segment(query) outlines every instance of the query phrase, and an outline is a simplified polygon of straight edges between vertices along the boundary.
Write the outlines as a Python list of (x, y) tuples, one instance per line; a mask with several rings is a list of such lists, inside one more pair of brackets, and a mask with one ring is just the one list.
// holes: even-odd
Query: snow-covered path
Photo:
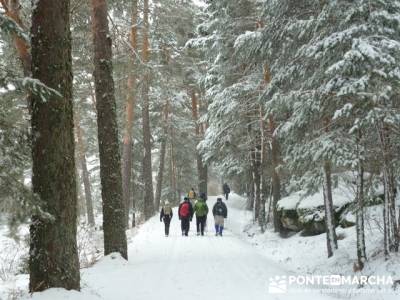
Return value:
[[(225, 231), (223, 237), (214, 236), (212, 215), (210, 211), (208, 222), (208, 231), (205, 237), (195, 235), (195, 219), (191, 224), (189, 237), (181, 236), (180, 225), (175, 208), (171, 228), (171, 233), (169, 237), (165, 237), (163, 233), (163, 226), (157, 215), (141, 226), (138, 231), (132, 238), (129, 247), (129, 261), (125, 261), (117, 255), (112, 255), (104, 258), (94, 266), (82, 271), (82, 293), (66, 293), (59, 290), (47, 291), (41, 295), (36, 293), (33, 299), (92, 299), (125, 300), (131, 299), (142, 300), (179, 299), (192, 300), (220, 300), (227, 299), (232, 300), (261, 299), (302, 299), (297, 294), (283, 294), (277, 295), (268, 293), (268, 284), (270, 276), (283, 275), (287, 274), (282, 267), (264, 257), (252, 246), (242, 240), (229, 229)], [(244, 212), (234, 200), (228, 201), (228, 220), (226, 225), (234, 231), (241, 227), (240, 222), (245, 222)], [(217, 197), (210, 197), (207, 202), (211, 209)], [(309, 298), (310, 294), (303, 294)]]
[[(278, 268), (254, 251), (252, 247), (234, 236), (231, 232), (226, 231), (224, 237), (216, 237), (210, 230), (205, 237), (195, 236), (194, 219), (191, 225), (191, 231), (189, 237), (182, 237), (180, 231), (180, 225), (175, 213), (171, 226), (171, 234), (168, 238), (163, 235), (163, 224), (155, 217), (142, 226), (130, 245), (129, 252), (129, 262), (120, 268), (111, 268), (106, 270), (108, 275), (99, 277), (98, 272), (103, 266), (101, 264), (92, 269), (83, 272), (83, 282), (90, 282), (90, 285), (96, 284), (95, 290), (106, 299), (132, 299), (133, 293), (136, 299), (202, 299), (266, 299), (268, 274), (283, 274)], [(115, 290), (119, 292), (117, 298), (114, 291), (109, 288), (111, 278)], [(210, 217), (208, 228), (211, 229), (212, 221)], [(109, 264), (105, 263), (103, 268), (108, 268)], [(125, 287), (135, 287), (133, 291)]]

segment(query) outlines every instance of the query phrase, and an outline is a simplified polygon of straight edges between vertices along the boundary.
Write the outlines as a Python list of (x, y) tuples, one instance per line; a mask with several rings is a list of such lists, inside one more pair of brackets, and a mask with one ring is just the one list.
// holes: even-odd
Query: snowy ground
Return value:
[[(227, 230), (222, 238), (214, 236), (212, 218), (208, 219), (208, 231), (205, 237), (196, 236), (194, 230), (195, 224), (193, 220), (189, 237), (182, 237), (176, 211), (171, 226), (171, 237), (164, 237), (162, 224), (156, 216), (134, 231), (128, 231), (129, 245), (129, 262), (125, 261), (115, 254), (103, 258), (92, 267), (82, 269), (81, 292), (69, 292), (59, 289), (54, 289), (32, 295), (27, 294), (28, 279), (26, 275), (20, 275), (0, 285), (0, 299), (34, 299), (38, 300), (75, 299), (103, 299), (112, 300), (137, 299), (141, 300), (162, 299), (272, 299), (333, 299), (317, 290), (295, 293), (290, 290), (300, 286), (290, 286), (287, 293), (281, 294), (270, 293), (270, 278), (274, 279), (278, 276), (292, 276), (298, 274), (338, 274), (350, 272), (352, 264), (347, 268), (341, 269), (352, 259), (347, 251), (354, 250), (350, 241), (352, 235), (348, 231), (349, 242), (344, 245), (342, 239), (340, 246), (344, 250), (334, 259), (328, 260), (325, 256), (325, 235), (314, 237), (302, 237), (296, 236), (286, 239), (282, 239), (269, 230), (263, 235), (257, 232), (256, 226), (251, 226), (251, 213), (243, 211), (245, 200), (235, 195), (228, 202), (228, 219), (226, 224)], [(386, 295), (381, 294), (367, 295), (363, 294), (361, 299), (397, 299), (399, 295)], [(383, 263), (378, 259), (369, 269), (375, 268), (386, 274), (390, 268), (398, 270), (398, 263), (392, 266), (383, 264), (379, 270), (378, 263)], [(342, 298), (357, 298), (354, 292), (333, 295)], [(208, 203), (211, 208), (216, 198), (211, 196)], [(6, 298), (6, 288), (9, 294)]]

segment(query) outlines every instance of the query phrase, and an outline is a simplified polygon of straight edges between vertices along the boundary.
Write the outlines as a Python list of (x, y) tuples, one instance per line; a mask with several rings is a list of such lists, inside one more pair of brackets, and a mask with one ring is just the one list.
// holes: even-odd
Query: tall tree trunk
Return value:
[(116, 107), (114, 91), (114, 83), (112, 75), (112, 43), (109, 35), (107, 13), (107, 5), (105, 0), (91, 0), (92, 10), (94, 57), (95, 72), (94, 72), (96, 99), (98, 135), (100, 158), (100, 171), (102, 191), (103, 209), (103, 222), (105, 255), (115, 252), (119, 252), (122, 256), (127, 259), (127, 243), (125, 231), (125, 220), (124, 205), (122, 195), (122, 187), (121, 164), (118, 140), (118, 129), (116, 117)]
[(365, 235), (364, 228), (364, 177), (363, 156), (364, 154), (362, 148), (362, 141), (361, 143), (362, 135), (361, 130), (359, 130), (357, 140), (356, 142), (357, 146), (358, 166), (357, 183), (357, 199), (356, 222), (357, 246), (358, 269), (361, 270), (363, 269), (366, 258)]
[(82, 179), (84, 187), (86, 210), (88, 224), (91, 226), (95, 225), (94, 217), (93, 204), (90, 181), (90, 176), (89, 172), (87, 168), (86, 154), (85, 144), (83, 138), (83, 133), (80, 124), (79, 110), (76, 110), (75, 119), (75, 124), (77, 139), (78, 153), (78, 157), (81, 167)]
[(251, 164), (252, 164), (250, 161), (250, 167), (247, 173), (247, 189), (246, 194), (247, 192), (247, 198), (246, 209), (249, 210), (253, 210), (254, 208), (254, 182)]
[(266, 173), (265, 170), (266, 164), (267, 146), (265, 132), (266, 131), (264, 119), (264, 114), (262, 105), (260, 105), (259, 110), (260, 134), (261, 132), (260, 139), (261, 148), (260, 159), (260, 201), (259, 224), (262, 232), (266, 231), (265, 230), (266, 218), (265, 212), (266, 214), (266, 201), (268, 193)]
[(333, 205), (332, 192), (331, 169), (331, 164), (329, 160), (326, 160), (323, 167), (324, 173), (324, 199), (325, 215), (325, 219), (327, 239), (327, 245), (328, 257), (333, 256), (334, 252), (338, 248), (337, 239), (335, 228), (335, 223)]
[(47, 97), (47, 101), (43, 101), (40, 95), (31, 95), (32, 113), (32, 156), (33, 160), (32, 179), (33, 192), (41, 199), (43, 210), (51, 214), (51, 218), (40, 215), (33, 215), (31, 219), (30, 236), (30, 258), (29, 263), (30, 277), (29, 288), (31, 292), (40, 291), (54, 287), (80, 290), (80, 278), (76, 236), (77, 208), (76, 172), (74, 158), (73, 106), (72, 95), (72, 77), (71, 42), (69, 16), (70, 0), (38, 0), (33, 10), (31, 31), (32, 41), (32, 76), (46, 85), (58, 91), (62, 96), (51, 95)]
[[(196, 148), (196, 160), (197, 164), (198, 182), (198, 189), (199, 193), (203, 193), (203, 192), (207, 194), (208, 184), (207, 186), (208, 177), (208, 173), (207, 166), (203, 162), (201, 155)], [(204, 134), (204, 129), (199, 122), (199, 102), (196, 93), (192, 88), (191, 94), (192, 118), (195, 124), (195, 129), (196, 147), (198, 142)]]
[(172, 176), (171, 176), (173, 195), (174, 193), (174, 199), (176, 199), (179, 203), (180, 199), (180, 194), (178, 194), (177, 185), (177, 174), (175, 148), (175, 135), (174, 130), (172, 125), (171, 127), (171, 148), (170, 146), (171, 168)]
[(383, 166), (384, 188), (385, 193), (384, 206), (384, 240), (385, 256), (388, 260), (389, 251), (398, 251), (400, 239), (399, 232), (397, 225), (395, 197), (396, 191), (394, 178), (392, 166), (392, 152), (390, 144), (389, 129), (387, 125), (382, 121), (378, 126), (378, 131), (380, 139), (380, 143), (383, 155)]
[(169, 102), (167, 99), (167, 103), (166, 103), (164, 108), (163, 127), (163, 136), (161, 141), (160, 156), (159, 168), (157, 178), (156, 192), (155, 201), (155, 208), (157, 212), (159, 209), (161, 197), (164, 171), (165, 162), (166, 150), (167, 141), (168, 129), (168, 124), (169, 106)]
[[(153, 186), (152, 169), (151, 146), (151, 133), (150, 126), (149, 103), (150, 74), (147, 66), (144, 71), (144, 76), (142, 82), (142, 99), (143, 103), (142, 108), (143, 141), (144, 147), (143, 170), (144, 188), (144, 214), (146, 220), (153, 216), (154, 212), (154, 201)], [(143, 37), (142, 60), (146, 65), (149, 61), (149, 0), (144, 0), (143, 23)]]
[(272, 169), (272, 208), (274, 227), (275, 232), (282, 232), (283, 228), (281, 221), (279, 217), (278, 208), (278, 202), (281, 197), (280, 191), (281, 187), (280, 177), (277, 169), (279, 164), (279, 144), (275, 134), (275, 130), (276, 128), (274, 120), (271, 115), (269, 118), (269, 124), (271, 136), (271, 147)]
[[(134, 55), (132, 58), (131, 69), (129, 70), (127, 87), (126, 112), (125, 127), (123, 141), (122, 169), (123, 195), (123, 199), (125, 206), (125, 217), (126, 227), (129, 228), (129, 211), (130, 205), (133, 199), (131, 200), (132, 195), (131, 190), (132, 164), (132, 136), (134, 116), (135, 100), (136, 76), (133, 72), (135, 71)], [(137, 51), (137, 30), (138, 8), (138, 0), (133, 0), (132, 5), (131, 30), (130, 37), (130, 44), (133, 51)]]
[[(208, 192), (208, 166), (203, 160), (202, 155), (198, 154), (200, 156), (199, 160), (200, 164), (199, 183), (199, 192), (203, 192), (207, 194)], [(207, 123), (198, 124), (200, 125), (200, 137), (202, 138), (205, 136), (205, 132), (207, 128)], [(207, 106), (205, 105), (200, 105), (205, 102), (199, 101), (199, 107), (200, 113), (202, 110), (204, 114), (205, 113), (207, 112)]]
[(260, 169), (259, 152), (258, 145), (253, 148), (252, 148), (250, 153), (251, 159), (252, 173), (254, 189), (254, 206), (253, 215), (254, 221), (257, 221), (259, 216), (260, 208), (260, 198), (261, 194), (260, 187)]

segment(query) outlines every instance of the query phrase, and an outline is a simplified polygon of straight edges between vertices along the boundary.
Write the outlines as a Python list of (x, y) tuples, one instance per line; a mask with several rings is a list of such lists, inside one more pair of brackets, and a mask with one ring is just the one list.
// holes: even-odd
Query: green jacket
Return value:
[(207, 216), (209, 210), (207, 205), (205, 201), (202, 199), (198, 199), (200, 200), (197, 200), (194, 206), (194, 211), (197, 217)]

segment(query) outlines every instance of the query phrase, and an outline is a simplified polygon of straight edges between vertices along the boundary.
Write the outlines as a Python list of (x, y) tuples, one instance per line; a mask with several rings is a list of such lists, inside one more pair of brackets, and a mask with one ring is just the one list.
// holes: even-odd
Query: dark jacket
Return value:
[[(190, 201), (187, 201), (188, 205), (189, 203), (189, 216), (188, 216), (190, 219), (190, 221), (193, 217), (194, 212), (192, 204)], [(181, 216), (181, 209), (183, 204), (187, 202), (185, 201), (186, 202), (183, 202), (179, 205), (178, 212), (179, 219), (183, 218)]]
[(222, 217), (227, 218), (227, 207), (225, 203), (221, 201), (217, 201), (214, 206), (213, 209), (213, 215), (216, 216), (224, 216)]
[(173, 215), (173, 211), (171, 207), (171, 211), (170, 215), (165, 215), (164, 211), (164, 207), (163, 206), (160, 212), (160, 221), (162, 221), (164, 217), (165, 216), (169, 216), (169, 219), (172, 219)]
[(230, 193), (230, 189), (229, 185), (225, 183), (223, 186), (223, 190), (224, 194)]

